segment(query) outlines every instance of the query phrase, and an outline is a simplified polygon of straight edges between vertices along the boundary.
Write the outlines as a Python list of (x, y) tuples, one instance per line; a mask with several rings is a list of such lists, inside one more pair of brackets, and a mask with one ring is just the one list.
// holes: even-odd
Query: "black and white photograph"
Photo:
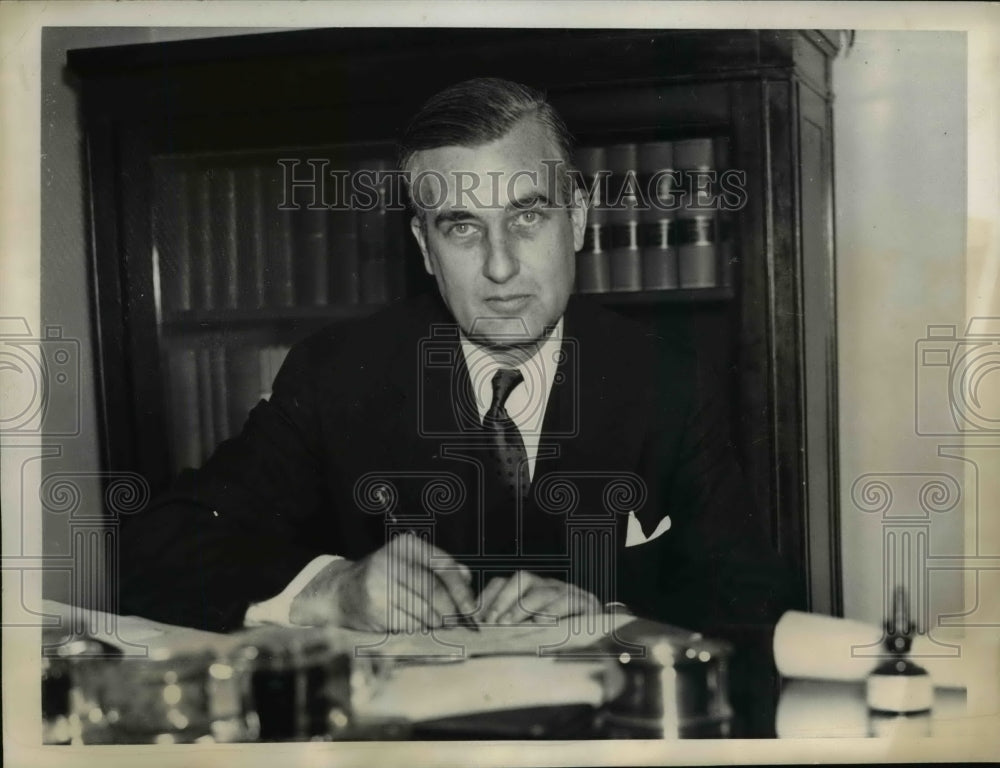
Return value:
[(991, 760), (1000, 750), (1000, 188), (1000, 15), (991, 4), (823, 3), (4, 3), (0, 97), (0, 428), (3, 523), (4, 744), (17, 764), (174, 763), (548, 765)]

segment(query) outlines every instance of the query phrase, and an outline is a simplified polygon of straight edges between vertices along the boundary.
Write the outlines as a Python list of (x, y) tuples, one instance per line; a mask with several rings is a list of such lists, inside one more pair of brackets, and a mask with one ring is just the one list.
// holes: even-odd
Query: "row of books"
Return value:
[[(301, 183), (304, 177), (329, 181), (328, 169), (381, 171), (392, 170), (385, 158), (349, 163), (326, 160), (322, 166), (300, 161), (293, 169), (275, 155), (222, 159), (213, 164), (179, 160), (157, 162), (154, 180), (156, 196), (152, 221), (162, 308), (167, 314), (196, 310), (276, 310), (289, 307), (386, 303), (405, 295), (407, 212), (387, 203), (393, 191), (376, 183), (373, 206), (330, 206), (318, 184)], [(725, 138), (704, 138), (670, 142), (627, 143), (584, 147), (577, 152), (577, 165), (592, 194), (586, 241), (577, 258), (577, 290), (583, 293), (713, 287), (726, 284), (725, 219), (716, 204), (733, 190), (721, 190), (718, 175), (728, 169), (728, 144)], [(650, 205), (653, 198), (680, 201), (674, 208)]]
[[(157, 193), (153, 216), (154, 237), (163, 310), (169, 313), (196, 310), (260, 309), (335, 304), (381, 304), (400, 297), (404, 290), (404, 236), (408, 236), (404, 212), (386, 209), (384, 188), (378, 189), (378, 203), (367, 210), (321, 207), (316, 201), (318, 186), (291, 183), (313, 172), (304, 162), (292, 170), (274, 157), (212, 165), (163, 161), (158, 167), (154, 182)], [(352, 165), (376, 171), (388, 167), (384, 158)]]
[(577, 153), (577, 165), (591, 194), (585, 246), (577, 255), (577, 290), (582, 293), (716, 287), (726, 284), (728, 266), (725, 210), (737, 208), (745, 191), (738, 188), (739, 176), (733, 176), (728, 166), (728, 141), (724, 138), (702, 138), (671, 142), (628, 143), (580, 148)]
[(288, 346), (273, 345), (261, 347), (248, 346), (234, 347), (174, 348), (168, 350), (166, 358), (171, 436), (171, 460), (173, 473), (187, 467), (198, 467), (209, 457), (219, 443), (239, 433), (250, 411), (260, 400), (269, 398), (273, 381), (288, 352)]

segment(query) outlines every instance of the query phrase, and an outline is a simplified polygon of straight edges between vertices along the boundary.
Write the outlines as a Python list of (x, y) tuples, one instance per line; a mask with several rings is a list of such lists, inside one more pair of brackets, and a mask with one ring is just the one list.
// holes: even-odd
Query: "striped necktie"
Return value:
[(527, 455), (521, 434), (504, 407), (511, 391), (524, 380), (520, 370), (500, 368), (492, 378), (493, 400), (483, 420), (483, 428), (490, 438), (491, 448), (485, 471), (486, 508), (490, 513), (485, 518), (487, 550), (490, 554), (511, 554), (517, 552), (517, 514), (527, 496), (530, 480), (527, 463)]

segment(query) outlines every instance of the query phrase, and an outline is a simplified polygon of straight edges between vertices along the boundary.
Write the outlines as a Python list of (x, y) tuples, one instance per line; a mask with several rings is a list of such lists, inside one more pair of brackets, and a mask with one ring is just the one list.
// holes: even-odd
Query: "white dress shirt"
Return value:
[[(518, 368), (524, 380), (512, 389), (504, 407), (521, 434), (527, 455), (529, 478), (533, 479), (546, 408), (558, 365), (562, 347), (563, 321), (561, 317), (550, 335), (536, 347), (531, 356), (526, 359), (524, 353), (517, 350), (493, 350), (477, 345), (462, 334), (461, 345), (478, 411), (482, 422), (492, 402), (492, 377), (499, 368)], [(308, 563), (279, 595), (262, 602), (250, 605), (245, 616), (245, 625), (277, 624), (292, 625), (289, 618), (291, 603), (301, 590), (330, 563), (342, 558), (336, 555), (320, 555)]]
[(563, 322), (561, 318), (550, 335), (538, 346), (530, 358), (525, 360), (523, 353), (489, 350), (479, 346), (462, 336), (462, 348), (482, 423), (492, 402), (492, 380), (496, 371), (502, 368), (518, 368), (524, 380), (512, 389), (505, 404), (505, 409), (521, 434), (527, 454), (529, 478), (533, 479), (546, 408), (561, 354)]

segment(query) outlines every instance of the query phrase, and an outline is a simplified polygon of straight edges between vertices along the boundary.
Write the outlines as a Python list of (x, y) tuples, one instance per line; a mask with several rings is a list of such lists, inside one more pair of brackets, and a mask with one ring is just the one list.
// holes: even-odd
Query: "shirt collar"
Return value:
[(489, 350), (471, 341), (461, 332), (462, 349), (481, 420), (485, 415), (492, 401), (492, 377), (499, 368), (516, 368), (521, 371), (524, 380), (512, 390), (507, 403), (508, 413), (522, 432), (541, 432), (542, 419), (557, 368), (561, 349), (564, 319), (560, 318), (550, 334), (537, 348), (532, 356), (525, 361), (512, 354), (494, 350)]

